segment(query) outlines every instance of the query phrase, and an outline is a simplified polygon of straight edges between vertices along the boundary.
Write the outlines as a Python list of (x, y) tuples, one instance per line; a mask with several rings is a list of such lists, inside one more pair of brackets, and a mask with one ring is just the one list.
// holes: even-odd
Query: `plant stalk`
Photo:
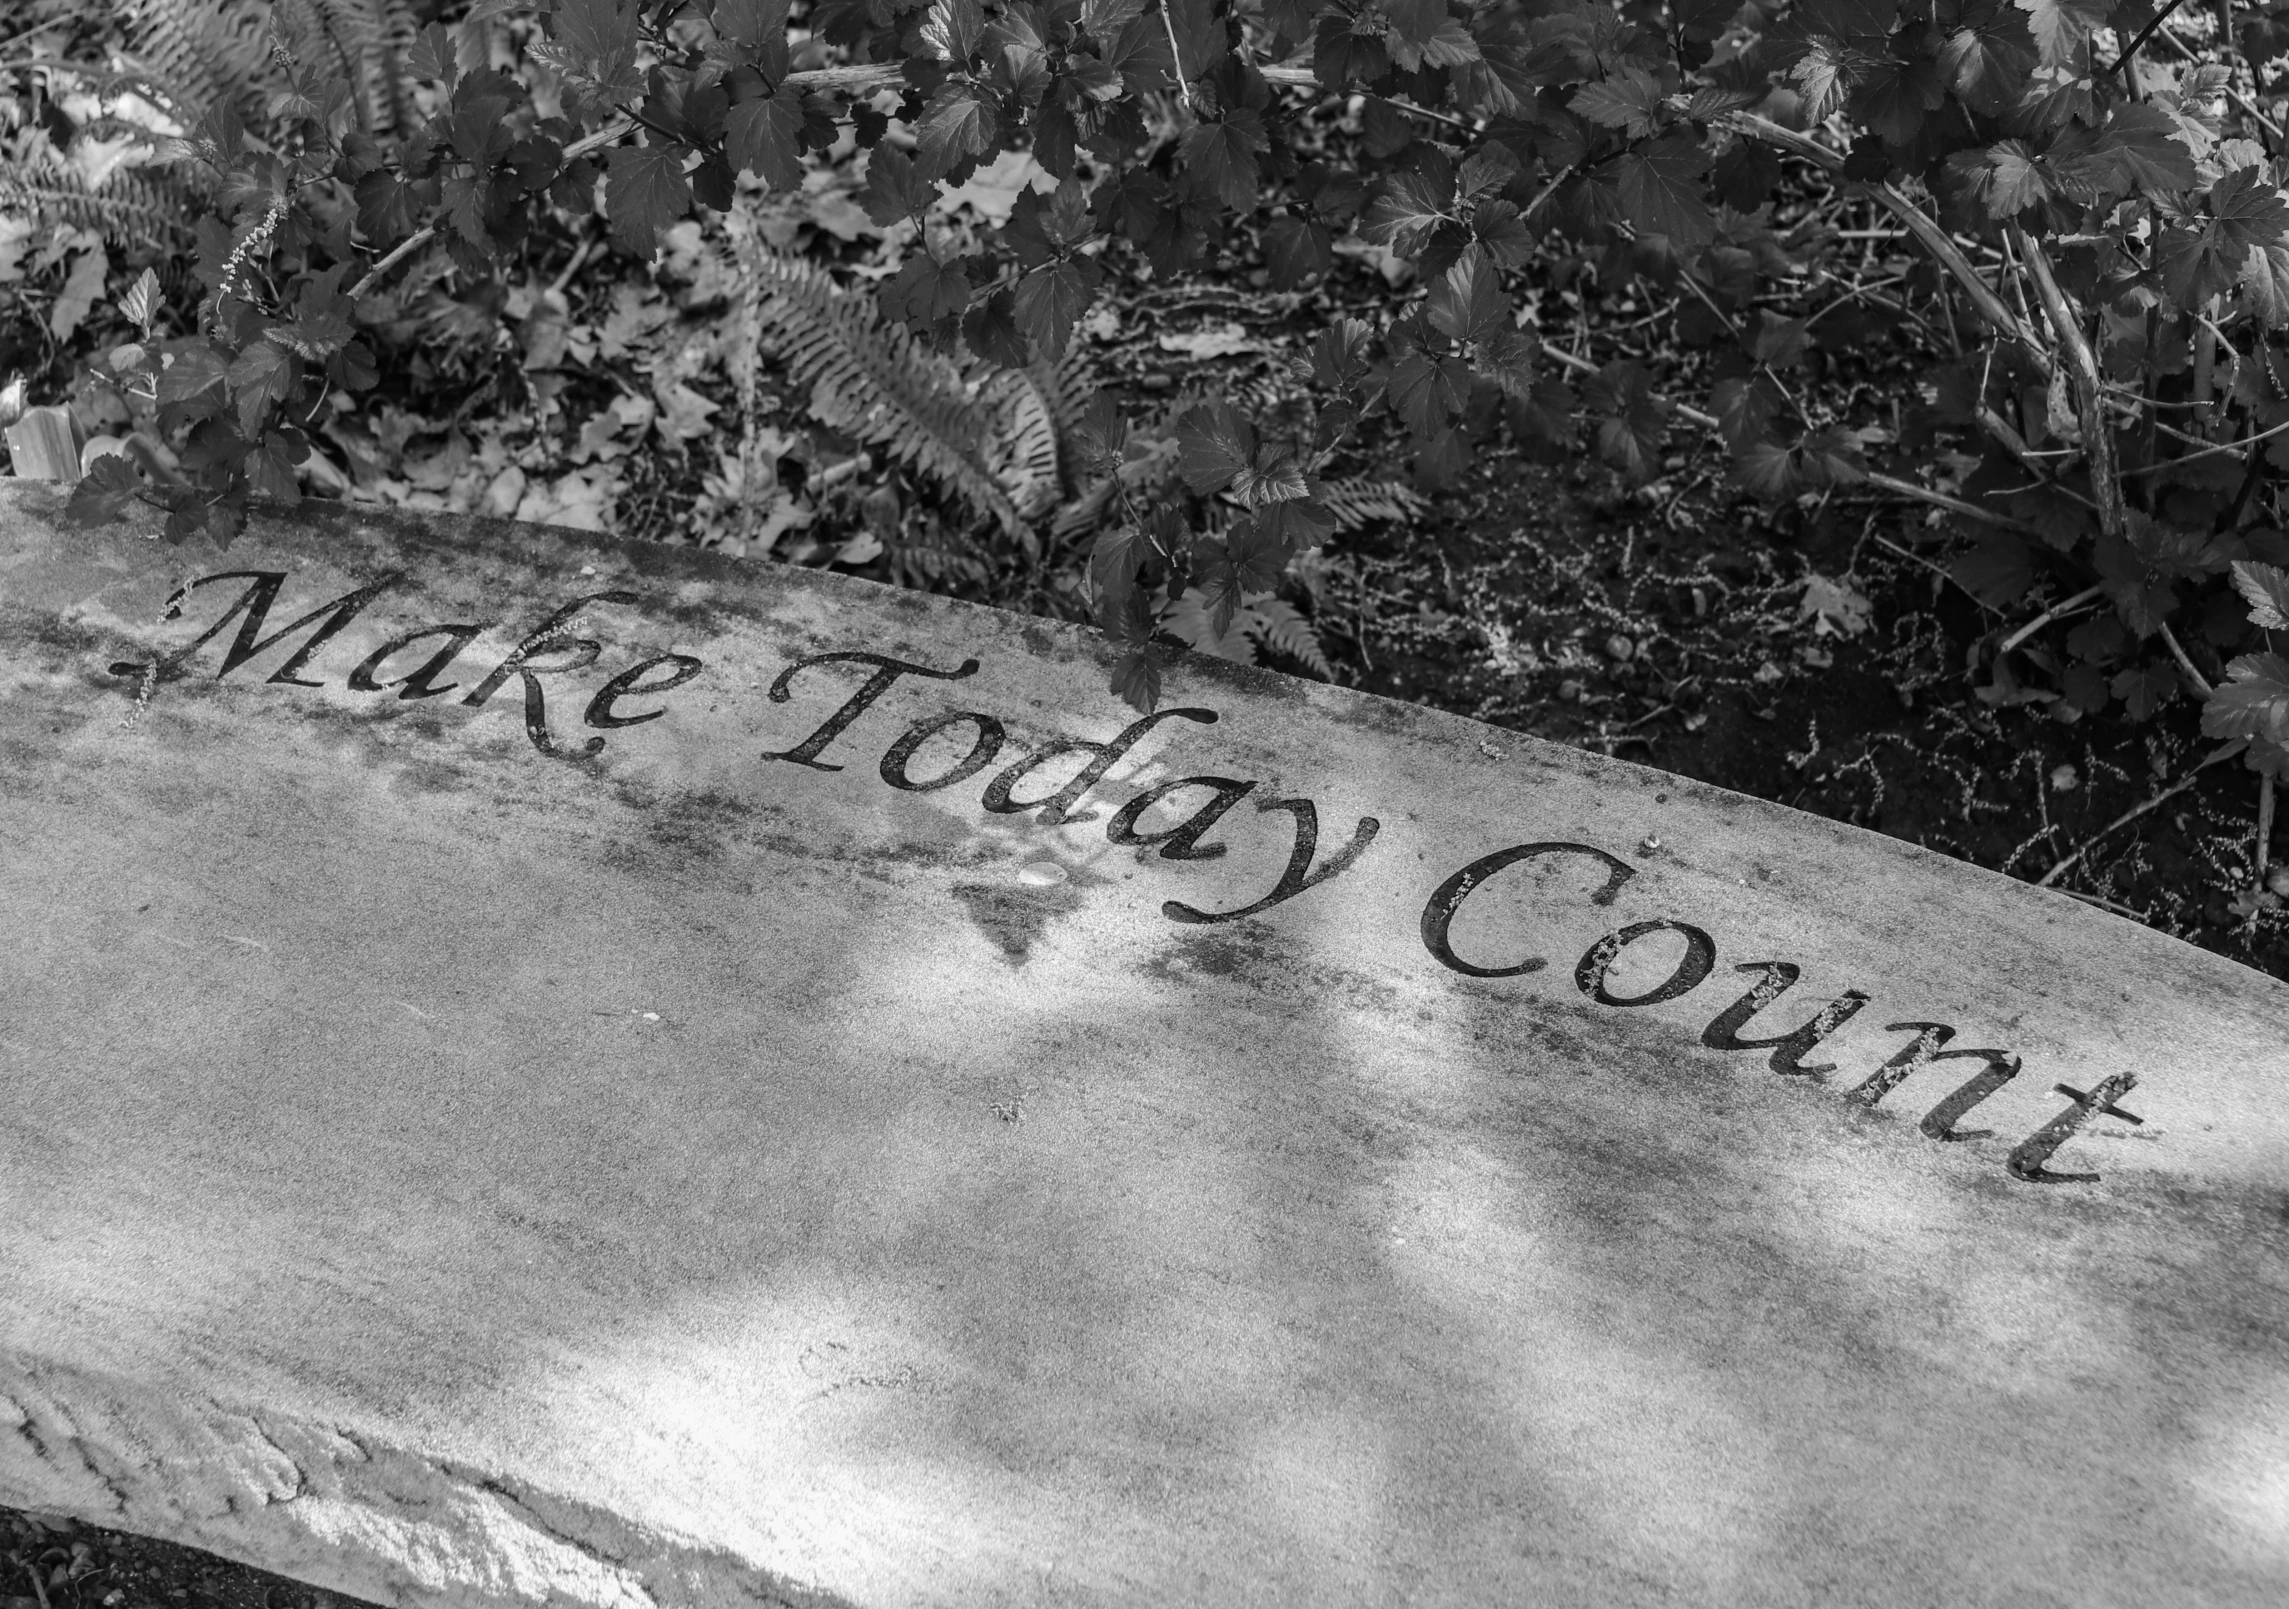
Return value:
[(2051, 265), (2041, 246), (2014, 224), (2012, 238), (2067, 361), (2078, 399), (2080, 419), (2101, 528), (2107, 536), (2122, 537), (2127, 525), (2127, 512), (2123, 497), (2112, 430), (2104, 409), (2104, 389), (2095, 354), (2058, 284)]

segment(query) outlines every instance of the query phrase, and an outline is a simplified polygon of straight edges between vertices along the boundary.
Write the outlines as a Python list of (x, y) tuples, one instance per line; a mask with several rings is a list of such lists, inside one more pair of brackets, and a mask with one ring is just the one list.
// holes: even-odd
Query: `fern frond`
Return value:
[(275, 0), (274, 17), (298, 62), (343, 77), (353, 88), (353, 103), (367, 133), (385, 134), (412, 122), (412, 83), (405, 61), (417, 29), (406, 0)]
[(853, 432), (942, 483), (1015, 534), (1023, 523), (1017, 507), (993, 473), (993, 452), (987, 429), (992, 415), (963, 371), (913, 338), (904, 327), (880, 319), (872, 298), (843, 293), (823, 271), (800, 259), (764, 250), (754, 258), (765, 287), (759, 311), (764, 334), (778, 349), (795, 380), (810, 385), (812, 410), (828, 425)]
[(121, 244), (175, 238), (187, 234), (187, 220), (194, 215), (189, 188), (177, 177), (157, 169), (117, 169), (92, 189), (78, 172), (53, 155), (53, 148), (41, 142), (21, 157), (0, 158), (0, 209), (27, 214), (44, 223), (64, 223), (97, 231), (109, 241)]
[(130, 36), (137, 42), (134, 55), (148, 76), (165, 89), (190, 122), (219, 102), (247, 98), (268, 65), (266, 42), (271, 8), (260, 0), (128, 0), (126, 10)]
[(996, 411), (987, 464), (998, 483), (1007, 490), (1021, 517), (1031, 522), (1056, 504), (1062, 486), (1060, 438), (1051, 394), (1046, 394), (1039, 376), (1028, 370), (1007, 370), (988, 385), (987, 398)]
[(1420, 516), (1430, 508), (1427, 499), (1402, 482), (1355, 476), (1325, 483), (1322, 500), (1342, 531), (1349, 532), (1375, 521), (1398, 521)]
[(1265, 647), (1306, 665), (1322, 677), (1332, 680), (1332, 667), (1312, 627), (1292, 604), (1276, 597), (1265, 597), (1250, 604), (1246, 612), (1253, 617), (1252, 628)]

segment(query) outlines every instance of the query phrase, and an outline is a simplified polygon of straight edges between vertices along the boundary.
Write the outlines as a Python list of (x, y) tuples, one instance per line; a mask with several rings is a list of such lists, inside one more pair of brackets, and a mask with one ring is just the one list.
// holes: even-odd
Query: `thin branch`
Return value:
[(2229, 443), (2209, 444), (2198, 437), (2155, 422), (2155, 428), (2176, 439), (2194, 445), (2199, 449), (2172, 460), (2166, 460), (2125, 472), (2137, 474), (2155, 473), (2208, 457), (2235, 453), (2289, 430), (2289, 421), (2254, 435)]
[(2166, 20), (2180, 7), (2184, 0), (2169, 1), (2123, 50), (2110, 70), (2122, 76), (2126, 91), (2136, 99), (2136, 88), (2128, 70), (2130, 62), (2140, 48), (2161, 29)]
[(2035, 886), (2049, 887), (2102, 840), (2117, 830), (2153, 810), (2193, 785), (2201, 772), (2209, 767), (2238, 756), (2248, 747), (2248, 739), (2236, 739), (2220, 747), (2176, 783), (2125, 813), (2090, 837), (2084, 844), (2059, 861), (2037, 881)]
[(2104, 590), (2102, 585), (2093, 585), (2053, 606), (2009, 635), (1998, 647), (1998, 656), (2011, 652), (2050, 623), (2100, 597)]
[[(1924, 247), (1964, 289), (1978, 311), (1999, 332), (2024, 346), (2048, 376), (2051, 364), (2049, 353), (2034, 332), (2012, 312), (1943, 229), (1887, 180), (1863, 187), (1893, 212)], [(1750, 113), (1731, 113), (1723, 120), (1726, 126), (1782, 148), (1839, 175), (1844, 165), (1843, 156), (1805, 135)]]
[(2195, 689), (2201, 701), (2205, 701), (2213, 694), (2214, 688), (2196, 667), (2166, 622), (2158, 623), (2158, 631), (2179, 666), (2181, 672)]
[(2120, 535), (2127, 524), (2127, 510), (2123, 499), (2112, 429), (2104, 408), (2104, 387), (2096, 357), (2054, 274), (2044, 249), (2014, 224), (2011, 237), (2057, 339), (2068, 360), (2079, 399), (2082, 431), (2101, 530), (2108, 535)]
[(1197, 110), (1182, 66), (1181, 55), (1173, 22), (1172, 7), (1164, 3), (1161, 7), (1168, 40), (1171, 48), (1172, 65), (1181, 97), (1188, 109)]

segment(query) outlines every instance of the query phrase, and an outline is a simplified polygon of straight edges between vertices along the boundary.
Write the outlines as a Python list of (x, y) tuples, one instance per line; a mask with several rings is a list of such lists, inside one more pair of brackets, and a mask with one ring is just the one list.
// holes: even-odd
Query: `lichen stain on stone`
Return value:
[(961, 904), (982, 933), (992, 940), (1013, 967), (1022, 967), (1052, 920), (1077, 911), (1087, 901), (1083, 891), (1069, 884), (1041, 887), (1012, 884), (963, 883), (955, 885), (948, 891)]

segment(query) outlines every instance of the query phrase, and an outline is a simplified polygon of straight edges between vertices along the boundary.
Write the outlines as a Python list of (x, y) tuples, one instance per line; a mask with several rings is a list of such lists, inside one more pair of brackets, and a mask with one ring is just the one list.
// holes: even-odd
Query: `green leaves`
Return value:
[(971, 159), (984, 156), (996, 148), (998, 140), (998, 115), (991, 98), (968, 84), (950, 81), (939, 89), (922, 115), (916, 131), (922, 156), (921, 170), (932, 179), (946, 176)]
[(1499, 275), (1487, 254), (1475, 247), (1466, 251), (1432, 288), (1425, 306), (1432, 326), (1452, 340), (1470, 342), (1484, 342), (1510, 327), (1510, 303), (1499, 284)]
[(2277, 744), (2289, 743), (2289, 660), (2278, 653), (2267, 652), (2237, 657), (2226, 666), (2227, 680), (2215, 688), (2202, 707), (2202, 730), (2208, 737), (2265, 739)]
[(606, 209), (613, 240), (632, 255), (648, 260), (658, 249), (659, 235), (690, 211), (691, 189), (684, 176), (682, 150), (672, 146), (632, 145), (613, 149), (607, 166)]
[(1238, 109), (1219, 122), (1195, 124), (1179, 138), (1178, 161), (1195, 173), (1228, 207), (1253, 211), (1257, 201), (1260, 174), (1256, 156), (1267, 144), (1260, 119), (1253, 113)]
[(1631, 65), (1607, 80), (1584, 85), (1568, 103), (1571, 110), (1593, 124), (1619, 130), (1633, 140), (1650, 134), (1656, 129), (1662, 94), (1659, 84), (1643, 70)]
[(2250, 622), (2264, 631), (2289, 629), (2289, 571), (2274, 565), (2249, 560), (2235, 560), (2231, 566), (2233, 585), (2248, 603)]
[(2174, 305), (2190, 311), (2204, 306), (2211, 297), (2233, 286), (2251, 250), (2280, 245), (2289, 229), (2289, 202), (2266, 178), (2262, 167), (2248, 167), (2227, 175), (2214, 186), (2207, 201), (2208, 220), (2199, 230), (2173, 229), (2164, 235), (2161, 252), (2165, 288)]
[(606, 106), (622, 105), (641, 94), (645, 85), (638, 69), (638, 8), (636, 0), (564, 0), (553, 17), (547, 38), (532, 45), (534, 55), (557, 68), (584, 100)]
[(959, 68), (968, 63), (975, 53), (985, 30), (985, 18), (979, 0), (934, 0), (921, 30), (921, 38), (937, 59)]
[[(802, 176), (800, 137), (804, 126), (804, 110), (800, 95), (783, 84), (772, 95), (751, 97), (732, 105), (725, 119), (725, 153), (733, 168), (756, 175), (772, 189), (793, 191), (801, 186)], [(614, 152), (611, 173), (617, 177), (620, 152)], [(878, 149), (869, 162), (879, 162), (885, 151)]]
[(1707, 243), (1715, 233), (1702, 179), (1712, 160), (1703, 145), (1683, 133), (1668, 136), (1624, 154), (1613, 164), (1613, 190), (1630, 222), (1643, 233), (1664, 235), (1682, 252)]

